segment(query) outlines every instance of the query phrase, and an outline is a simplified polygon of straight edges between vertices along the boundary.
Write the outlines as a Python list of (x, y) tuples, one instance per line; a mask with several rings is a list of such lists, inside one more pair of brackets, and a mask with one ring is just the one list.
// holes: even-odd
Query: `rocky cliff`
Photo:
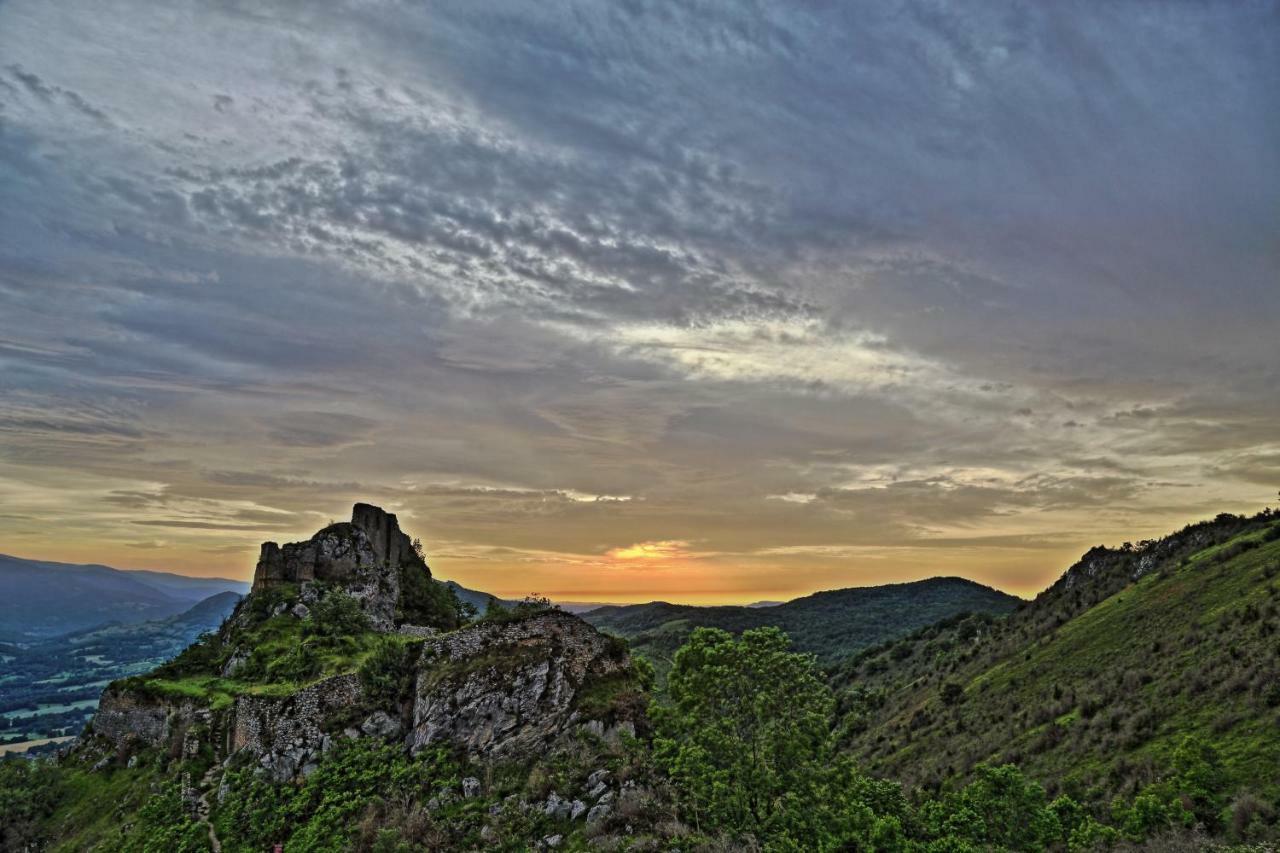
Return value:
[(305, 541), (279, 545), (274, 542), (263, 542), (251, 589), (257, 594), (287, 584), (305, 585), (319, 582), (340, 586), (360, 603), (377, 631), (391, 631), (400, 623), (421, 615), (413, 612), (405, 597), (414, 598), (414, 592), (431, 586), (431, 570), (400, 527), (396, 516), (372, 505), (357, 502), (353, 509), (351, 522), (328, 525)]
[[(429, 569), (393, 515), (368, 504), (356, 504), (351, 522), (330, 525), (302, 543), (264, 544), (252, 591), (218, 632), (152, 673), (111, 685), (90, 730), (117, 758), (147, 748), (183, 755), (202, 749), (224, 764), (251, 762), (276, 783), (307, 775), (339, 739), (370, 738), (393, 743), (414, 754), (439, 744), (475, 759), (518, 759), (538, 755), (564, 737), (584, 733), (610, 740), (642, 723), (644, 703), (625, 643), (606, 636), (574, 615), (530, 604), (458, 629), (457, 603)], [(338, 632), (333, 614), (351, 610), (354, 600), (364, 617)]]
[[(552, 611), (508, 624), (482, 624), (428, 641), (424, 646), (416, 677), (413, 725), (408, 742), (414, 752), (439, 741), (451, 742), (473, 756), (527, 754), (544, 748), (578, 724), (587, 724), (603, 733), (609, 727), (633, 725), (626, 708), (599, 709), (586, 707), (583, 700), (593, 688), (628, 672), (631, 662), (624, 645), (604, 636), (576, 616), (558, 611)], [(587, 718), (593, 713), (624, 717), (620, 719)]]

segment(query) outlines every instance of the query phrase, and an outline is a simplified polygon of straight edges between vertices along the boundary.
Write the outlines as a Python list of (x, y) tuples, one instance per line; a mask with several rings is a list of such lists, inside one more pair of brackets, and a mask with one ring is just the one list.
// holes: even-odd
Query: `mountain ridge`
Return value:
[(662, 670), (694, 627), (716, 627), (735, 632), (771, 625), (787, 632), (797, 649), (814, 653), (827, 663), (916, 628), (965, 611), (1005, 613), (1025, 604), (1022, 599), (964, 578), (938, 577), (900, 583), (819, 591), (769, 608), (744, 605), (697, 606), (660, 602), (599, 608), (581, 614), (588, 622), (626, 637)]
[(224, 591), (248, 592), (248, 583), (217, 578), (189, 578), (183, 575), (147, 570), (123, 570), (100, 564), (76, 564), (30, 559), (0, 554), (0, 638), (17, 641), (48, 638), (113, 622), (134, 623), (166, 618), (178, 614), (212, 594)]

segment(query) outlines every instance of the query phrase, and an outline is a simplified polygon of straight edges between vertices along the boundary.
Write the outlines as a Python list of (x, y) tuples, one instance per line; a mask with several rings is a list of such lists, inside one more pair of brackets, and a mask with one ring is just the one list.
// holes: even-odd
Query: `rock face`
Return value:
[(581, 722), (575, 701), (588, 683), (629, 669), (629, 656), (584, 621), (567, 613), (551, 611), (521, 621), (504, 624), (482, 624), (426, 641), (419, 665), (409, 746), (415, 753), (436, 742), (451, 742), (476, 757), (534, 753)]
[(286, 583), (302, 584), (319, 581), (341, 584), (348, 593), (359, 600), (376, 630), (390, 631), (395, 629), (396, 605), (400, 599), (403, 571), (418, 571), (430, 579), (430, 569), (414, 549), (411, 539), (400, 530), (396, 516), (372, 505), (357, 502), (353, 509), (351, 522), (333, 524), (316, 533), (311, 539), (281, 546), (274, 542), (263, 543), (255, 571), (252, 590), (256, 593)]
[[(635, 681), (625, 643), (606, 636), (576, 616), (556, 610), (518, 612), (506, 621), (484, 622), (457, 630), (456, 603), (431, 579), (428, 567), (392, 515), (368, 504), (356, 504), (351, 522), (330, 525), (305, 542), (263, 545), (252, 593), (218, 632), (220, 657), (209, 664), (186, 662), (191, 674), (240, 679), (233, 704), (169, 696), (168, 688), (144, 677), (108, 687), (91, 727), (118, 755), (146, 745), (189, 756), (208, 746), (218, 759), (249, 758), (270, 778), (282, 783), (308, 774), (338, 739), (367, 737), (398, 744), (414, 752), (442, 743), (476, 757), (531, 757), (568, 732), (609, 739), (619, 732), (635, 732), (634, 720), (643, 717), (643, 706), (634, 707)], [(335, 592), (357, 599), (375, 631), (401, 633), (422, 647), (411, 680), (397, 678), (395, 693), (366, 694), (359, 672), (361, 658), (341, 659), (342, 673), (302, 687), (260, 678), (271, 671), (254, 656), (258, 627), (275, 619), (312, 620)], [(565, 804), (566, 814), (584, 815), (594, 804), (577, 800)], [(287, 594), (263, 595), (284, 584), (299, 586)]]
[(345, 581), (359, 571), (385, 565), (396, 566), (421, 562), (408, 536), (400, 530), (396, 516), (370, 504), (358, 503), (353, 507), (352, 522), (333, 524), (320, 531), (309, 540), (280, 546), (274, 542), (263, 543), (253, 582), (255, 592), (283, 583), (301, 583), (314, 580)]

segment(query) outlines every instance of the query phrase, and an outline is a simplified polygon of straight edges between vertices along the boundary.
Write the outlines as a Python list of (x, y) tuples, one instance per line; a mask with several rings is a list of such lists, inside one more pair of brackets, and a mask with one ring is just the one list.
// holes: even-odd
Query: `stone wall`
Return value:
[(377, 559), (381, 562), (398, 565), (416, 562), (416, 556), (410, 538), (400, 530), (396, 515), (386, 512), (379, 507), (358, 502), (353, 508), (351, 524), (366, 535)]
[(260, 754), (281, 748), (318, 745), (324, 734), (322, 727), (325, 717), (333, 712), (359, 704), (361, 694), (360, 682), (356, 674), (345, 674), (322, 681), (282, 698), (245, 695), (238, 698), (235, 707), (235, 721), (232, 736), (231, 750), (235, 752), (244, 749)]
[(283, 698), (260, 697), (247, 695), (237, 698), (230, 747), (231, 753), (246, 750), (256, 757), (273, 778), (283, 781), (305, 772), (328, 746), (330, 739), (324, 728), (326, 719), (341, 711), (359, 705), (362, 693), (358, 676), (353, 673), (327, 679)]
[(133, 743), (156, 747), (167, 747), (177, 737), (182, 737), (194, 723), (208, 718), (209, 713), (188, 701), (174, 701), (144, 695), (131, 691), (108, 688), (102, 695), (98, 709), (91, 722), (92, 732), (109, 740), (118, 748)]

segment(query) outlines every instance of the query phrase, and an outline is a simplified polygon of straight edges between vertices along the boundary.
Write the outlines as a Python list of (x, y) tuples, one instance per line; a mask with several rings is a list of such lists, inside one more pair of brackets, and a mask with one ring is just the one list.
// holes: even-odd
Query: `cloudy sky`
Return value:
[(300, 539), (362, 499), (386, 505), (424, 542), (436, 573), (491, 592), (590, 600), (747, 601), (953, 573), (1029, 595), (1053, 580), (1085, 547), (1156, 535), (1205, 516), (1274, 504), (1280, 478), (1280, 13), (1277, 3), (611, 2), (550, 3), (66, 2), (0, 1), (0, 552), (248, 578), (259, 541)]

